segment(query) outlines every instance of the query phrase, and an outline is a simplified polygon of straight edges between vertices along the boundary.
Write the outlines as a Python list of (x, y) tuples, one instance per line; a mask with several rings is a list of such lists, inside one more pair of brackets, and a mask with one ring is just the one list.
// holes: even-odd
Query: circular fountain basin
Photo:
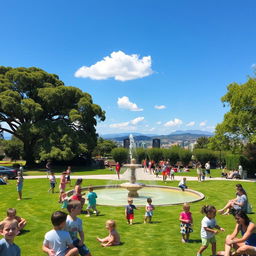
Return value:
[[(195, 202), (203, 199), (204, 195), (201, 193), (193, 190), (187, 189), (184, 192), (180, 189), (175, 187), (147, 185), (141, 189), (139, 193), (139, 197), (132, 198), (136, 206), (145, 206), (147, 197), (152, 198), (153, 204), (156, 206), (165, 206), (178, 204), (182, 204), (186, 202)], [(94, 189), (98, 196), (97, 201), (97, 205), (118, 206), (123, 206), (127, 205), (128, 191), (124, 188), (120, 187), (119, 185), (113, 186), (95, 186)]]

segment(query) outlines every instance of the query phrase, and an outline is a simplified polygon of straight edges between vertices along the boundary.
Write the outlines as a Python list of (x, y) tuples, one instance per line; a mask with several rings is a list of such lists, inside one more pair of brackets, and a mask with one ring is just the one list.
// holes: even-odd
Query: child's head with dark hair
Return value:
[(89, 186), (88, 189), (91, 193), (93, 191), (93, 187), (91, 186)]
[(15, 217), (16, 215), (16, 209), (14, 208), (8, 208), (7, 211), (7, 216), (10, 217)]
[(82, 178), (78, 178), (75, 185), (80, 185), (82, 182), (83, 181)]
[(204, 205), (201, 209), (201, 213), (206, 215), (207, 216), (212, 218), (215, 217), (216, 213), (216, 208), (214, 206), (210, 205)]
[(54, 227), (58, 227), (64, 222), (66, 222), (67, 214), (61, 211), (57, 211), (53, 213), (51, 217), (51, 221)]
[(147, 203), (152, 203), (152, 199), (151, 198), (147, 198)]
[(67, 208), (67, 209), (70, 214), (72, 211), (73, 210), (78, 208), (81, 209), (81, 202), (77, 200), (72, 200), (68, 203)]

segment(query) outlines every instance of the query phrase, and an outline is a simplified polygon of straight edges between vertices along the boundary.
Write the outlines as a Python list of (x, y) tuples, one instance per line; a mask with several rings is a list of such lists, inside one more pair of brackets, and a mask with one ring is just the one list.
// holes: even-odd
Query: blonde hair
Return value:
[(12, 214), (16, 215), (16, 209), (14, 208), (8, 208), (7, 211), (7, 215), (8, 217), (11, 213)]
[(116, 222), (113, 220), (107, 220), (106, 222), (106, 226), (111, 227), (115, 229), (116, 225)]
[(190, 209), (190, 205), (188, 203), (184, 203), (183, 206), (183, 210), (188, 209)]
[(1, 222), (0, 223), (0, 230), (2, 231), (6, 225), (15, 225), (17, 229), (18, 227), (18, 221), (16, 220), (5, 220)]

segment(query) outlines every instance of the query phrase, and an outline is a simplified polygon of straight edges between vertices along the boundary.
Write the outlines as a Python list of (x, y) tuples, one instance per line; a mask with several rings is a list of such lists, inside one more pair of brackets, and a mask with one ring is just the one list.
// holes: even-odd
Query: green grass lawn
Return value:
[[(181, 243), (181, 237), (179, 233), (179, 214), (182, 209), (181, 205), (156, 208), (153, 217), (154, 224), (143, 224), (144, 209), (142, 206), (135, 214), (135, 225), (131, 226), (127, 226), (124, 216), (124, 207), (115, 207), (99, 206), (98, 208), (101, 212), (99, 217), (94, 216), (87, 218), (83, 215), (79, 215), (83, 221), (86, 243), (94, 256), (117, 255), (129, 256), (134, 255), (146, 256), (157, 255), (165, 256), (170, 255), (177, 255), (188, 256), (195, 255), (200, 245), (200, 223), (203, 216), (200, 212), (201, 207), (205, 204), (213, 204), (219, 209), (226, 203), (228, 199), (234, 198), (235, 191), (234, 186), (240, 181), (214, 181), (208, 180), (201, 183), (189, 181), (188, 186), (192, 189), (199, 191), (205, 194), (205, 200), (191, 204), (191, 210), (194, 220), (194, 231), (191, 235), (192, 242), (188, 244)], [(14, 179), (8, 186), (0, 186), (1, 205), (0, 203), (0, 219), (4, 218), (7, 207), (15, 207), (19, 215), (27, 219), (28, 223), (25, 229), (29, 231), (17, 237), (15, 241), (21, 248), (23, 256), (37, 256), (44, 255), (41, 249), (44, 234), (51, 229), (50, 217), (53, 211), (60, 210), (60, 205), (57, 203), (58, 193), (52, 194), (46, 193), (49, 187), (49, 183), (47, 179), (25, 180), (23, 192), (25, 200), (17, 201), (17, 193)], [(117, 221), (117, 228), (120, 234), (123, 245), (114, 247), (102, 248), (96, 240), (97, 236), (106, 236), (105, 223), (106, 219), (113, 219)], [(235, 222), (232, 216), (222, 216), (218, 215), (217, 220), (218, 224), (226, 229), (226, 231), (217, 235), (217, 246), (218, 250), (223, 249), (225, 236), (233, 230)], [(242, 183), (248, 194), (251, 204), (256, 207), (255, 190), (255, 183), (243, 182)], [(97, 180), (85, 180), (83, 186), (91, 184), (98, 185), (109, 183), (109, 181)], [(165, 185), (170, 186), (177, 186), (178, 181), (168, 181)], [(211, 255), (210, 248), (203, 255)], [(149, 184), (158, 184), (163, 185), (161, 181)], [(255, 214), (249, 216), (255, 220)]]

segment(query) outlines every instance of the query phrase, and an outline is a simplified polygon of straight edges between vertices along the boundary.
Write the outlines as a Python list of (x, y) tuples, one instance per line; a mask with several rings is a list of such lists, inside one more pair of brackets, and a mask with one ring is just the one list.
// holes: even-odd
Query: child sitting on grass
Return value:
[(193, 233), (193, 229), (191, 227), (193, 223), (192, 214), (190, 211), (190, 207), (189, 204), (185, 203), (184, 202), (183, 208), (183, 212), (180, 213), (180, 217), (179, 219), (181, 223), (180, 224), (180, 232), (182, 235), (182, 242), (184, 243), (189, 242), (189, 236), (192, 231)]
[(97, 237), (97, 239), (101, 244), (104, 247), (111, 246), (120, 245), (120, 236), (118, 232), (116, 230), (116, 224), (114, 220), (109, 220), (107, 221), (106, 222), (106, 228), (109, 232), (109, 235), (107, 237), (103, 238), (101, 238)]
[[(67, 217), (65, 230), (69, 232), (71, 237), (73, 241), (73, 245), (78, 249), (80, 255), (83, 256), (91, 256), (91, 254), (89, 250), (85, 244), (84, 243), (84, 235), (82, 221), (81, 219), (77, 217), (81, 212), (82, 207), (80, 201), (76, 200), (73, 200), (68, 203), (67, 208), (69, 214)], [(78, 235), (79, 233), (79, 237), (78, 239)]]
[(91, 214), (90, 209), (92, 209), (94, 214), (95, 212), (97, 217), (98, 216), (100, 212), (96, 209), (96, 201), (97, 195), (94, 191), (93, 193), (93, 187), (89, 186), (91, 187), (88, 188), (89, 192), (87, 196), (88, 204), (87, 209), (86, 209), (88, 213), (87, 215), (89, 218), (92, 213)]
[(7, 255), (16, 256), (20, 256), (21, 254), (20, 249), (14, 242), (15, 237), (18, 233), (18, 222), (15, 220), (5, 220), (0, 223), (0, 233), (4, 238), (3, 237), (0, 241), (0, 256), (9, 256)]
[(7, 211), (7, 217), (3, 220), (5, 221), (9, 221), (16, 220), (18, 223), (18, 235), (21, 232), (27, 223), (25, 219), (16, 215), (16, 209), (14, 208), (8, 208)]
[(68, 232), (63, 230), (65, 226), (67, 217), (66, 213), (59, 211), (57, 211), (53, 213), (51, 217), (51, 221), (53, 225), (53, 229), (45, 234), (45, 237), (43, 243), (42, 250), (50, 256), (78, 256), (78, 252), (77, 248), (73, 247), (72, 240), (69, 233)]
[(156, 208), (152, 205), (152, 200), (151, 198), (147, 198), (147, 203), (145, 208), (146, 212), (145, 213), (144, 224), (147, 223), (152, 223), (153, 210)]

